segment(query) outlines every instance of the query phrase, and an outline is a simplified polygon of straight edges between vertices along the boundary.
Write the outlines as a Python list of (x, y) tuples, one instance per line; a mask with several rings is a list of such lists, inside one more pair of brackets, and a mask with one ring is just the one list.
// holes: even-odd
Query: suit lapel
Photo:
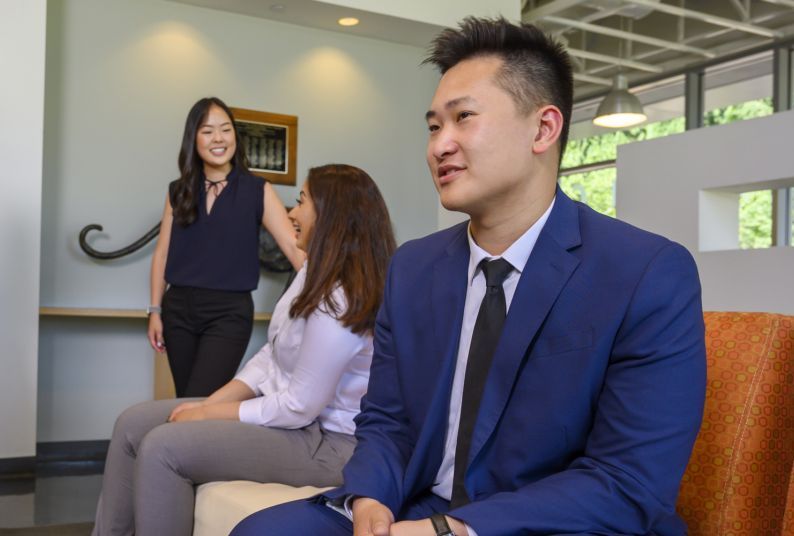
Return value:
[(467, 280), (469, 253), (466, 224), (461, 224), (460, 229), (446, 249), (446, 254), (434, 264), (431, 294), (431, 311), (434, 340), (430, 358), (439, 360), (430, 368), (439, 370), (426, 419), (416, 443), (415, 454), (406, 470), (406, 484), (412, 488), (425, 488), (433, 481), (442, 460), (445, 436), (444, 432), (447, 428), (448, 422), (450, 393), (457, 355), (468, 281)]
[(461, 224), (459, 231), (446, 249), (446, 256), (442, 257), (434, 266), (431, 303), (432, 319), (435, 337), (436, 353), (439, 359), (446, 361), (456, 356), (458, 348), (468, 282), (467, 278), (469, 255), (470, 255), (467, 236), (467, 225)]
[(567, 251), (581, 244), (579, 232), (578, 212), (574, 203), (558, 189), (555, 204), (522, 273), (512, 300), (486, 383), (472, 440), (469, 463), (475, 458), (493, 432), (504, 410), (511, 393), (528, 348), (563, 288), (579, 264), (579, 260)]

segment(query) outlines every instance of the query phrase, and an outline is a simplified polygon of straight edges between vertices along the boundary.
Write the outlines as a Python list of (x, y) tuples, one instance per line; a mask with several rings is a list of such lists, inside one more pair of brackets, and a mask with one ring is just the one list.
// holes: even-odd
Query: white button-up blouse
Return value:
[[(318, 307), (308, 318), (289, 318), (290, 306), (303, 287), (306, 277), (306, 263), (277, 303), (268, 330), (268, 343), (249, 360), (235, 378), (243, 382), (256, 393), (258, 397), (241, 402), (238, 415), (242, 422), (289, 429), (303, 428), (317, 419), (324, 430), (352, 434), (355, 428), (353, 420), (360, 410), (360, 399), (366, 393), (373, 350), (372, 336), (354, 334), (340, 323), (325, 306)], [(337, 287), (332, 296), (342, 311), (347, 304), (342, 287)]]

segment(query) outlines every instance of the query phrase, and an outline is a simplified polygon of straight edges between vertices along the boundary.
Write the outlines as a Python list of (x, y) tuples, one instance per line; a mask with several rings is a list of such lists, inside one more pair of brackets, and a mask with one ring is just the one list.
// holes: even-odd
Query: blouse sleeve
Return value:
[(298, 355), (292, 375), (286, 387), (279, 391), (242, 402), (239, 411), (240, 420), (245, 422), (289, 429), (297, 429), (308, 425), (316, 419), (325, 407), (333, 400), (340, 380), (350, 360), (361, 351), (367, 339), (353, 333), (320, 307), (315, 310), (307, 319)]
[(272, 354), (272, 348), (270, 343), (267, 343), (253, 356), (235, 376), (234, 379), (244, 382), (257, 396), (262, 394), (259, 385), (269, 372), (269, 364)]

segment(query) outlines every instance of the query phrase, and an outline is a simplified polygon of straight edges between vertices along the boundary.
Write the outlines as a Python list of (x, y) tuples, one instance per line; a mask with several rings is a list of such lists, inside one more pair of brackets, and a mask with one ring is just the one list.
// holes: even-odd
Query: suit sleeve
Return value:
[(343, 471), (345, 486), (334, 493), (328, 493), (329, 498), (344, 493), (376, 499), (391, 509), (396, 516), (404, 500), (403, 481), (405, 469), (414, 445), (414, 441), (405, 416), (403, 395), (397, 370), (390, 318), (391, 290), (394, 263), (392, 261), (384, 292), (384, 299), (376, 320), (373, 357), (367, 394), (362, 400), (362, 412), (355, 418), (357, 447)]
[[(540, 533), (646, 534), (673, 518), (679, 485), (701, 422), (705, 391), (705, 357), (704, 328), (698, 276), (693, 259), (683, 247), (671, 243), (661, 249), (646, 268), (634, 291), (613, 346), (592, 426), (584, 451), (564, 470), (514, 491), (499, 493), (452, 511), (450, 515), (467, 523), (481, 536)], [(679, 526), (674, 532), (684, 532)]]

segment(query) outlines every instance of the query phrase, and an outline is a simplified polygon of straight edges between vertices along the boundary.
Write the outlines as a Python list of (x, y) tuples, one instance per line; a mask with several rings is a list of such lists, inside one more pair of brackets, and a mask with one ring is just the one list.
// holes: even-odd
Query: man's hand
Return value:
[(352, 505), (353, 517), (354, 536), (390, 536), (390, 528), (394, 522), (394, 517), (390, 510), (384, 505), (376, 500), (365, 497), (361, 497), (354, 500)]
[(401, 521), (391, 525), (389, 536), (435, 536), (435, 531), (431, 522), (429, 519), (420, 519), (422, 520), (408, 521)]
[[(429, 518), (415, 521), (401, 521), (391, 525), (389, 536), (435, 536), (435, 531)], [(468, 531), (463, 523), (448, 516), (445, 516), (448, 523), (453, 532), (458, 536), (468, 536)]]

